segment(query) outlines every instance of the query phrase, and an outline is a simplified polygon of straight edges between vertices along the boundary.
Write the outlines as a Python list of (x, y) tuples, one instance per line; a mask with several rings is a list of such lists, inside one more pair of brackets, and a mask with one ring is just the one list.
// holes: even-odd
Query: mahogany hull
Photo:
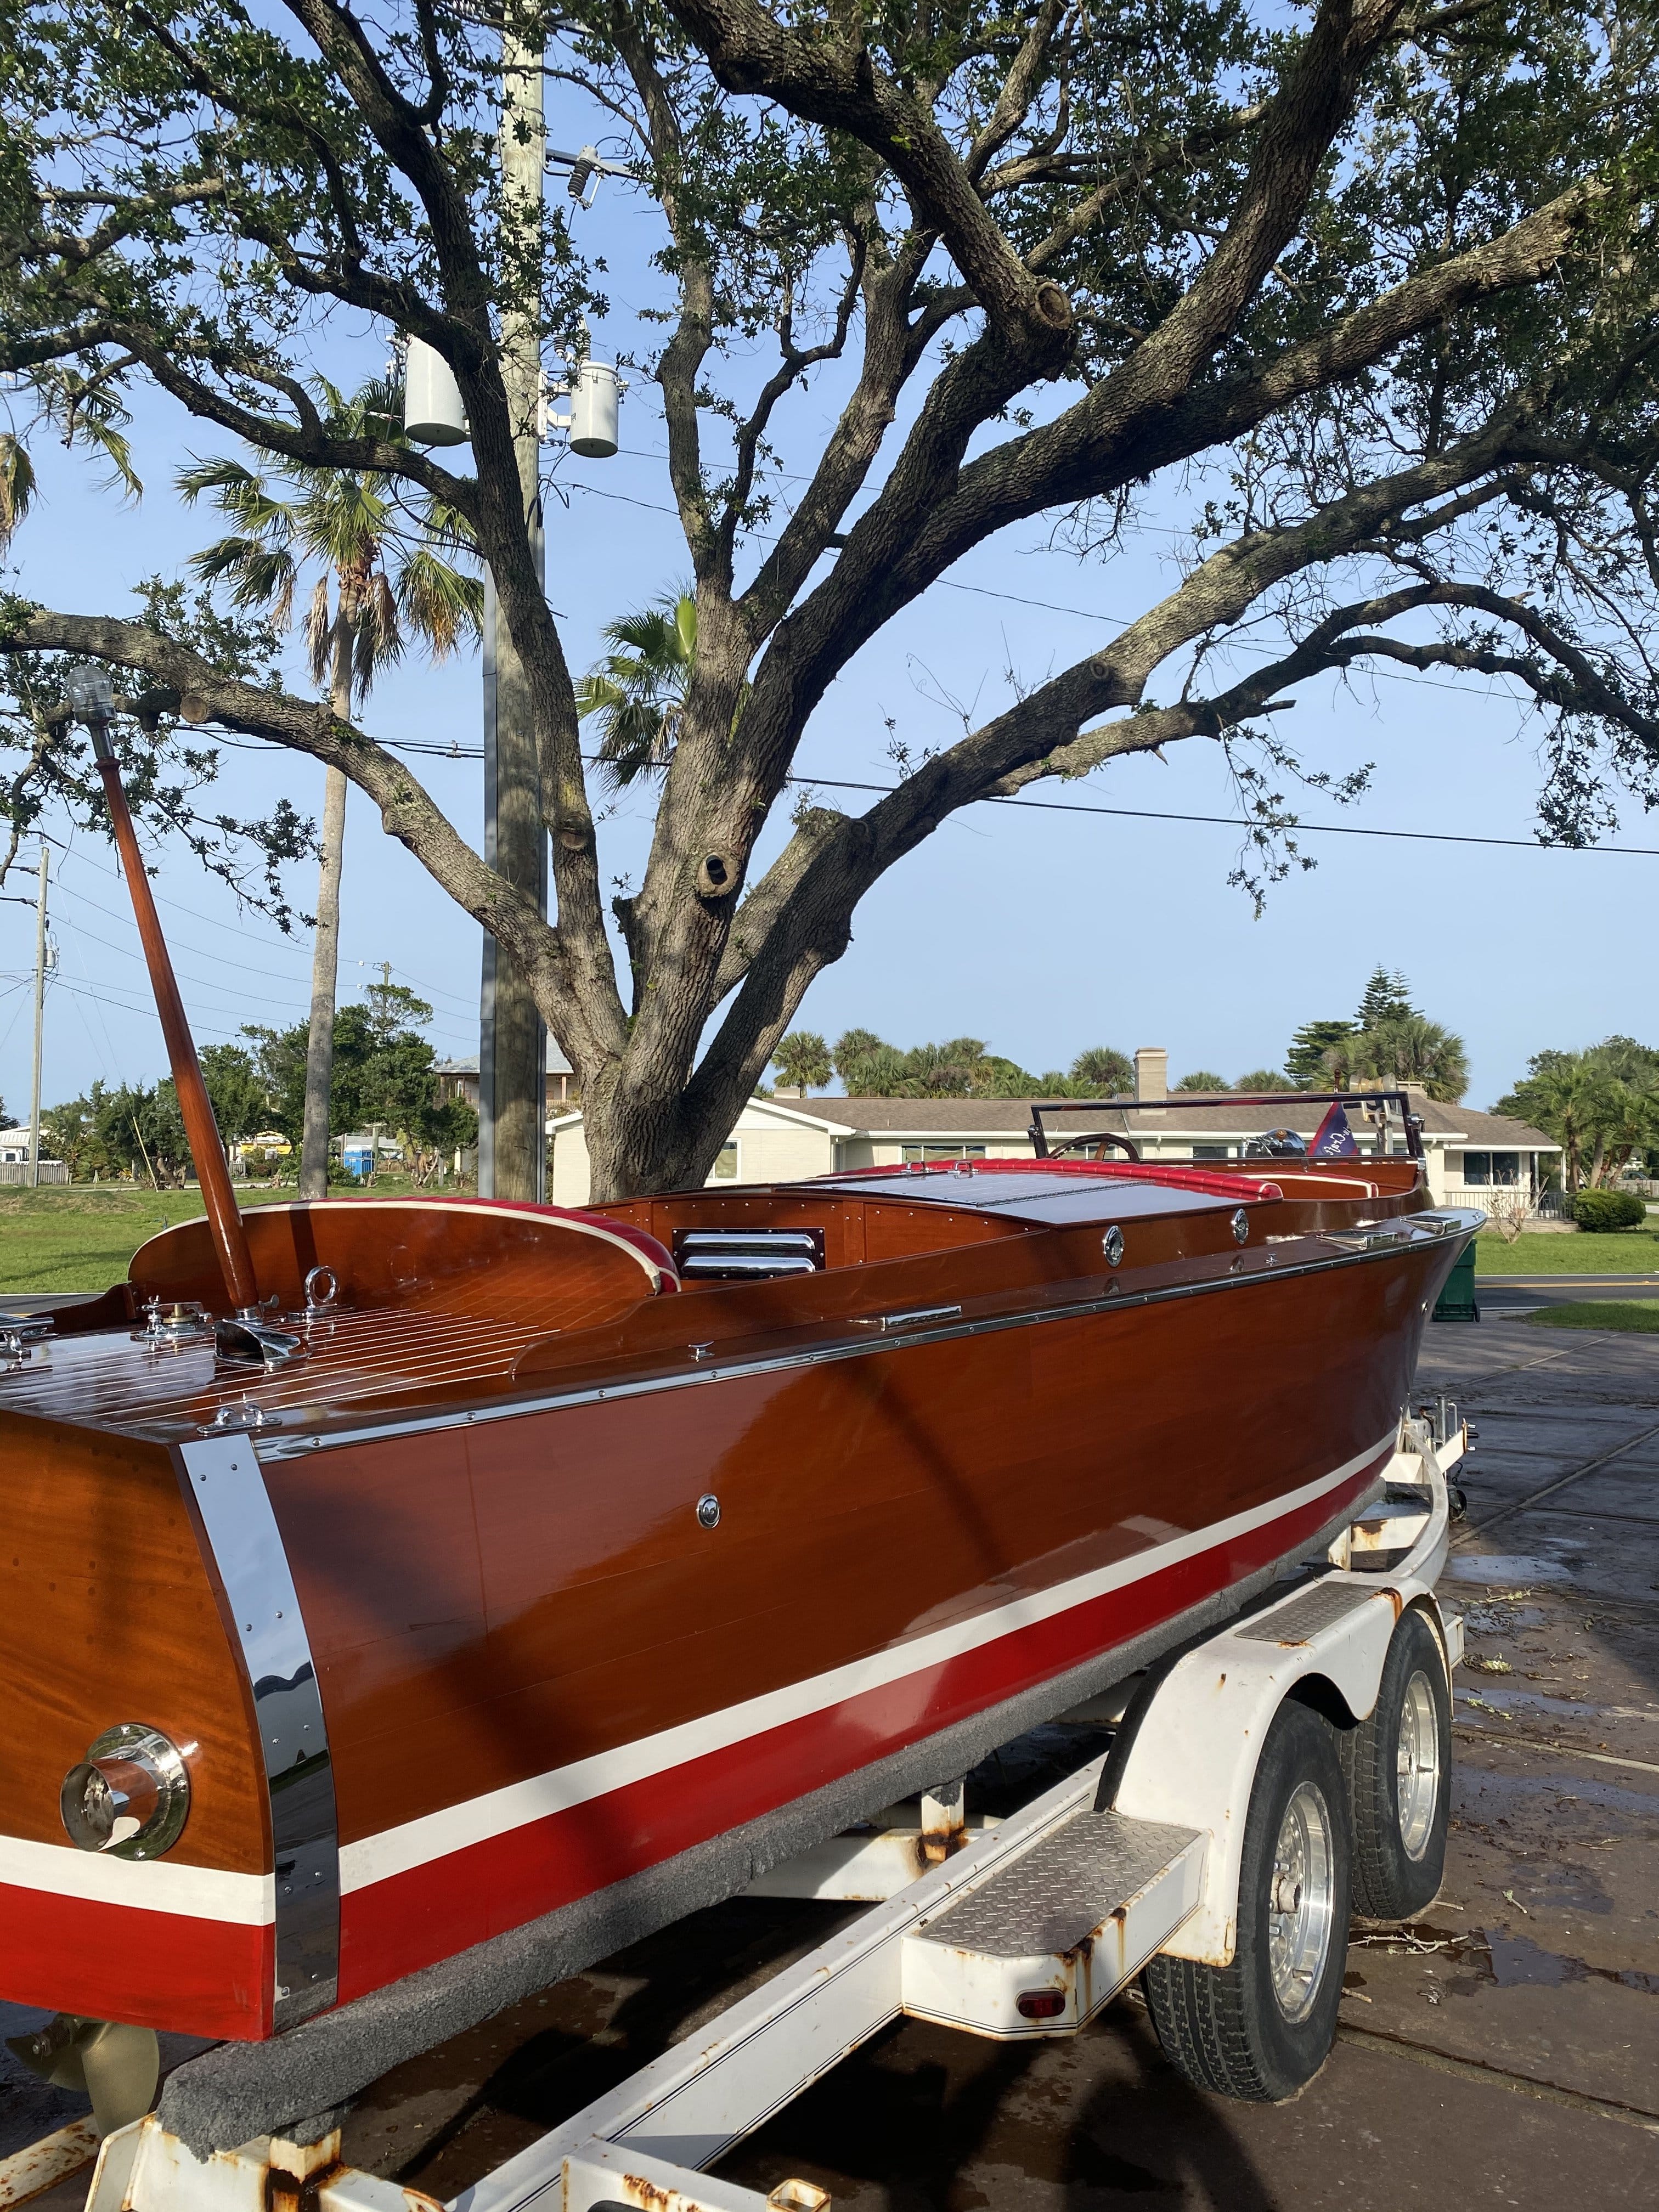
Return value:
[[(483, 1411), (442, 1407), (317, 1437), (258, 1438), (260, 1469), (303, 1616), (326, 1726), (338, 1851), (337, 2002), (346, 2002), (588, 1896), (1093, 1664), (1107, 1680), (1113, 1655), (1287, 1557), (1364, 1496), (1390, 1453), (1425, 1316), (1458, 1243), (1429, 1239), (1340, 1265), (1228, 1271), (1226, 1211), (1212, 1206), (1149, 1252), (1146, 1300), (1129, 1276), (1077, 1296), (1074, 1253), (1051, 1263), (1069, 1294), (976, 1316), (972, 1300), (913, 1336), (736, 1340), (708, 1371), (647, 1367), (625, 1385), (533, 1370)], [(255, 1447), (215, 1436), (168, 1445), (110, 1444), (145, 1467), (146, 1522), (167, 1529), (182, 1563), (126, 1585), (121, 1624), (125, 1678), (44, 1675), (28, 1656), (41, 1617), (34, 1598), (16, 1610), (0, 1648), (16, 1710), (0, 1734), (0, 1996), (216, 2036), (260, 2039), (278, 2023), (271, 1955), (284, 1864), (262, 1806), (252, 1702), (234, 1664), (236, 1621), (191, 1492), (216, 1455)], [(193, 1735), (202, 1779), (181, 1843), (156, 1866), (116, 1867), (64, 1845), (56, 1790), (90, 1734), (131, 1706)], [(109, 1526), (106, 1486), (86, 1482), (75, 1506), (36, 1492), (41, 1559)], [(680, 1343), (719, 1294), (702, 1290), (672, 1303)], [(965, 1285), (987, 1261), (970, 1237), (954, 1261)]]

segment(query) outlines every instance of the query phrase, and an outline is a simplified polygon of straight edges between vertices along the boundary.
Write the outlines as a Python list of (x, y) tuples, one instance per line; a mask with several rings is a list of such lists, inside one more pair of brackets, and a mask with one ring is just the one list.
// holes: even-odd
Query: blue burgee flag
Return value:
[(1358, 1157), (1358, 1150), (1344, 1109), (1340, 1102), (1332, 1102), (1310, 1147), (1310, 1154), (1315, 1157), (1331, 1158)]

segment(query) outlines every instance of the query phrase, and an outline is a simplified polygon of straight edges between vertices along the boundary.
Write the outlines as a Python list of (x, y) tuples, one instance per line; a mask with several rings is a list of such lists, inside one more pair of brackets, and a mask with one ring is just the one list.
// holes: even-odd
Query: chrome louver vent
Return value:
[(684, 1230), (674, 1233), (674, 1255), (679, 1274), (684, 1280), (738, 1279), (797, 1275), (819, 1271), (824, 1266), (823, 1231), (756, 1228), (752, 1230)]

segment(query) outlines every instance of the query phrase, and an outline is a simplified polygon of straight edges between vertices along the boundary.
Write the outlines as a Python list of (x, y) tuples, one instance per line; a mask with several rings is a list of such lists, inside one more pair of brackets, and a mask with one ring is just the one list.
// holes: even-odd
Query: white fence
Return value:
[(1553, 1188), (1530, 1194), (1525, 1186), (1511, 1184), (1463, 1185), (1448, 1184), (1444, 1199), (1448, 1205), (1479, 1207), (1497, 1218), (1500, 1214), (1513, 1218), (1519, 1211), (1522, 1218), (1555, 1219), (1566, 1218), (1565, 1194)]
[(0, 1161), (0, 1185), (32, 1185), (38, 1181), (40, 1185), (64, 1185), (70, 1181), (68, 1165), (61, 1161), (43, 1160), (39, 1163), (38, 1178), (33, 1164), (27, 1161)]

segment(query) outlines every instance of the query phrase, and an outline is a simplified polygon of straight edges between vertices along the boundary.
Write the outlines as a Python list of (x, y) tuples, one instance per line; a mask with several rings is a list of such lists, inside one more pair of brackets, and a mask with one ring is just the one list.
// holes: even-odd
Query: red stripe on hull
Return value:
[(274, 1929), (82, 1899), (0, 1883), (0, 1956), (5, 1962), (6, 1994), (11, 2002), (176, 2032), (239, 2040), (259, 2040), (270, 2035), (274, 1972)]
[(1105, 1653), (1245, 1579), (1306, 1540), (1364, 1491), (1388, 1455), (1382, 1453), (1369, 1470), (1296, 1511), (1119, 1589), (908, 1677), (471, 1845), (345, 1895), (342, 1901), (340, 1996), (343, 2002), (485, 1941), (737, 1826)]

